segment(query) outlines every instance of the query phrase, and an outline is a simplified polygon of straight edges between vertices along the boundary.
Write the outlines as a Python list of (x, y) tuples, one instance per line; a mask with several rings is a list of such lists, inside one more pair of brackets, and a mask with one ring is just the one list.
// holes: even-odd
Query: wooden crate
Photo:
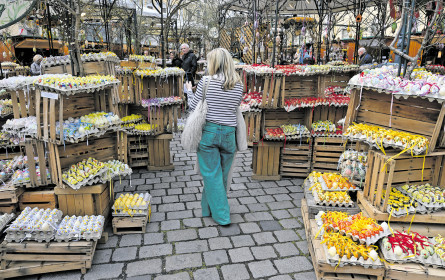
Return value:
[(0, 213), (14, 213), (16, 212), (18, 203), (17, 204), (6, 206), (0, 206)]
[[(312, 110), (311, 123), (311, 124), (318, 121), (324, 121), (329, 120), (336, 125), (339, 120), (343, 119), (346, 115), (348, 108), (347, 106), (336, 107), (334, 106), (317, 106)], [(310, 127), (307, 128), (310, 129)]]
[(380, 126), (385, 128), (412, 133), (412, 134), (425, 136), (429, 141), (429, 153), (433, 152), (439, 144), (439, 132), (444, 129), (445, 104), (440, 104), (435, 101), (430, 103), (427, 99), (415, 98), (404, 98), (396, 99), (395, 97), (391, 103), (391, 95), (384, 93), (380, 93), (376, 91), (363, 89), (360, 97), (360, 90), (355, 89), (352, 93), (345, 121), (345, 129), (354, 122)]
[(57, 202), (54, 190), (27, 190), (19, 197), (19, 208), (21, 211), (27, 207), (32, 207), (30, 208), (38, 207), (43, 209), (50, 208), (52, 209), (57, 208)]
[(135, 99), (135, 78), (133, 74), (129, 74), (121, 75), (120, 74), (115, 77), (121, 82), (118, 85), (118, 89), (119, 103), (123, 103), (126, 104), (130, 103), (134, 103)]
[(283, 145), (282, 142), (261, 142), (253, 146), (253, 170), (252, 179), (257, 180), (280, 180), (281, 178), (279, 173), (280, 157), (280, 151)]
[(253, 73), (246, 73), (244, 70), (241, 75), (244, 85), (243, 91), (247, 93), (248, 92), (262, 92), (262, 108), (271, 108), (275, 109), (280, 107), (281, 103), (282, 96), (284, 93), (284, 77), (281, 73), (279, 74), (257, 75)]
[(294, 124), (300, 124), (304, 125), (310, 129), (310, 115), (308, 112), (309, 108), (303, 108), (303, 109), (291, 111), (292, 112), (286, 112), (284, 109), (270, 110), (263, 111), (261, 124), (262, 136), (264, 136), (266, 129), (270, 128), (274, 129), (280, 127), (281, 125)]
[[(36, 98), (35, 103), (36, 111), (37, 133), (37, 139), (56, 144), (63, 144), (63, 120), (67, 120), (69, 118), (77, 118), (91, 113), (100, 111), (107, 112), (113, 112), (114, 114), (118, 114), (117, 102), (118, 98), (116, 95), (117, 91), (113, 88), (107, 88), (94, 93), (81, 93), (69, 96), (57, 94), (54, 95), (57, 99), (45, 97), (39, 89), (36, 90)], [(56, 122), (59, 121), (60, 135), (56, 135)]]
[(288, 143), (284, 146), (281, 152), (280, 167), (280, 174), (285, 177), (297, 177), (306, 178), (309, 174), (311, 170), (311, 164), (312, 142), (311, 138), (305, 138), (301, 140), (301, 145), (296, 139), (296, 142)]
[(30, 116), (35, 116), (36, 111), (35, 110), (35, 89), (31, 89), (26, 92), (24, 90), (10, 91), (10, 93), (13, 109), (13, 114), (15, 119), (22, 118)]
[(318, 75), (304, 76), (290, 75), (285, 77), (284, 88), (284, 92), (282, 96), (281, 105), (283, 108), (286, 99), (298, 98), (307, 97), (319, 97), (318, 88)]
[(324, 92), (327, 87), (334, 86), (338, 86), (343, 88), (347, 87), (348, 83), (350, 79), (355, 73), (335, 73), (331, 74), (325, 75), (320, 75), (318, 81), (318, 91), (320, 96), (325, 96)]
[(148, 137), (148, 157), (149, 161), (148, 170), (152, 171), (169, 170), (173, 170), (174, 166), (171, 159), (170, 152), (170, 142), (173, 138), (173, 134), (163, 134), (158, 136), (152, 137)]
[(127, 140), (128, 163), (131, 168), (138, 167), (148, 167), (149, 163), (148, 137), (149, 136), (132, 136), (128, 135)]
[(244, 112), (243, 114), (246, 125), (247, 133), (247, 141), (249, 146), (253, 146), (253, 143), (257, 143), (260, 139), (261, 131), (261, 123), (262, 113), (260, 112)]
[(42, 74), (62, 74), (66, 73), (69, 74), (73, 74), (71, 68), (71, 64), (63, 64), (65, 65), (60, 65), (44, 67), (41, 68), (42, 72)]
[(91, 215), (103, 215), (107, 221), (110, 211), (110, 205), (111, 201), (114, 201), (114, 194), (111, 181), (111, 183), (89, 186), (85, 186), (77, 190), (75, 190), (69, 187), (64, 188), (58, 187), (54, 189), (60, 209), (64, 215), (74, 215), (78, 216)]
[(146, 216), (142, 217), (135, 217), (137, 216), (129, 217), (113, 217), (112, 221), (113, 233), (119, 235), (126, 234), (145, 233), (146, 231), (146, 226), (149, 221), (150, 221), (151, 213), (151, 204), (149, 204), (149, 211), (148, 211)]
[(158, 77), (148, 76), (141, 78), (141, 76), (135, 76), (135, 105), (141, 105), (141, 100), (143, 99), (158, 98), (162, 97), (179, 96), (184, 98), (183, 87), (183, 76), (170, 76), (167, 78), (162, 78)]
[(343, 139), (338, 137), (314, 137), (314, 142), (312, 163), (313, 163), (312, 169), (319, 172), (338, 172), (338, 162), (342, 153), (346, 150), (354, 147), (350, 144), (345, 146), (345, 143)]
[(23, 193), (26, 190), (22, 187), (19, 187), (10, 186), (0, 189), (0, 207), (6, 207), (14, 205), (18, 203), (19, 202), (19, 198)]
[(91, 157), (103, 162), (119, 158), (116, 153), (118, 153), (117, 136), (117, 132), (109, 132), (98, 138), (94, 138), (90, 139), (86, 142), (82, 142), (74, 144), (57, 145), (50, 143), (48, 144), (50, 168), (51, 176), (53, 183), (60, 187), (63, 187), (62, 176), (62, 172), (70, 167), (70, 166), (90, 157)]
[[(25, 153), (27, 157), (30, 182), (23, 185), (28, 188), (33, 188), (41, 186), (45, 186), (52, 183), (51, 170), (51, 166), (47, 166), (47, 158), (45, 146), (43, 142), (36, 140), (27, 140), (25, 143)], [(37, 172), (36, 165), (40, 166), (40, 176), (41, 177), (37, 176)], [(50, 178), (47, 177), (48, 168), (49, 170)], [(37, 161), (34, 159), (37, 158)]]
[(0, 148), (0, 160), (8, 160), (12, 159), (17, 156), (21, 156), (25, 154), (25, 150), (23, 145), (18, 145), (18, 146), (7, 148)]
[(91, 75), (109, 75), (114, 76), (115, 74), (115, 66), (117, 66), (118, 65), (114, 62), (106, 61), (90, 61), (86, 62), (83, 62), (83, 66), (84, 70), (86, 76)]
[(118, 158), (116, 158), (120, 161), (128, 164), (128, 146), (127, 148), (128, 142), (128, 137), (126, 133), (122, 132), (118, 132), (117, 135), (117, 150)]
[(346, 265), (342, 267), (332, 267), (327, 261), (325, 253), (320, 238), (316, 239), (315, 236), (317, 232), (315, 227), (315, 222), (309, 219), (307, 203), (305, 199), (303, 199), (301, 208), (309, 250), (314, 268), (317, 279), (320, 280), (326, 279), (333, 280), (351, 280), (355, 279), (366, 280), (383, 280), (385, 275), (385, 268), (371, 269), (367, 269), (361, 266)]
[(178, 130), (177, 126), (181, 108), (181, 105), (175, 105), (158, 107), (154, 106), (149, 108), (150, 109), (139, 106), (129, 105), (129, 111), (134, 114), (142, 114), (150, 124), (156, 125), (156, 129), (152, 132), (158, 135), (167, 132), (177, 132)]
[(2, 279), (54, 272), (80, 269), (83, 275), (87, 269), (91, 268), (93, 257), (96, 249), (97, 241), (82, 241), (60, 242), (53, 241), (48, 243), (41, 243), (33, 241), (24, 241), (20, 243), (10, 242), (4, 241), (1, 245), (2, 256), (1, 257), (1, 263), (2, 269), (0, 274), (0, 278)]
[(386, 271), (385, 276), (385, 280), (441, 280), (445, 280), (445, 269), (441, 268), (437, 268), (425, 266), (420, 264), (411, 263), (401, 264), (391, 264), (385, 263)]

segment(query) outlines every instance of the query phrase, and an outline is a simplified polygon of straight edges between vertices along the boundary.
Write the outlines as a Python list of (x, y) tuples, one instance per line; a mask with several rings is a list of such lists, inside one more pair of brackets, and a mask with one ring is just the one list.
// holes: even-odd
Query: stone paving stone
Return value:
[[(44, 274), (42, 276), (40, 279), (47, 280), (80, 280), (82, 276), (82, 274), (78, 271), (63, 271), (65, 272), (60, 272)], [(28, 276), (17, 278), (15, 279), (26, 280), (37, 280), (39, 277), (39, 275), (35, 276)]]
[(139, 258), (148, 258), (160, 256), (168, 255), (172, 254), (173, 249), (171, 244), (160, 244), (158, 245), (144, 246), (140, 248), (139, 253)]
[(243, 217), (239, 214), (231, 214), (231, 222), (234, 223), (244, 223), (244, 221)]
[(192, 240), (197, 239), (197, 231), (194, 229), (187, 229), (185, 230), (168, 231), (167, 234), (167, 240), (170, 242), (183, 241), (188, 240)]
[(280, 201), (276, 202), (273, 202), (267, 203), (268, 207), (272, 210), (285, 209), (289, 208), (293, 208), (295, 207), (291, 201)]
[(273, 195), (273, 196), (276, 200), (277, 201), (288, 201), (292, 200), (292, 197), (287, 194), (279, 194), (277, 195)]
[(298, 257), (284, 258), (286, 259), (275, 260), (274, 262), (277, 268), (280, 273), (291, 273), (312, 270), (313, 268), (312, 264), (310, 263), (306, 257), (302, 256), (296, 256)]
[(142, 237), (141, 234), (125, 234), (127, 235), (122, 235), (119, 245), (119, 247), (136, 246), (140, 246), (142, 241)]
[(296, 234), (294, 230), (283, 230), (279, 231), (275, 231), (274, 233), (277, 238), (279, 242), (284, 242), (300, 240), (299, 236)]
[(200, 238), (203, 239), (211, 238), (213, 237), (217, 237), (219, 233), (216, 227), (206, 227), (198, 229), (198, 233)]
[(296, 199), (298, 200), (294, 200), (292, 201), (295, 206), (299, 208), (301, 208), (301, 199)]
[(181, 195), (183, 192), (181, 188), (176, 188), (174, 189), (168, 189), (167, 192), (169, 196), (171, 196), (176, 195), (178, 198), (179, 200), (179, 196), (177, 195)]
[[(293, 280), (293, 278), (291, 276), (287, 275), (280, 275), (276, 276), (269, 278), (269, 280)], [(306, 280), (306, 278), (295, 278), (298, 279), (302, 279)]]
[(194, 280), (203, 280), (218, 279), (219, 277), (218, 270), (215, 268), (210, 268), (206, 269), (202, 269), (198, 270), (193, 273)]
[(180, 195), (179, 198), (181, 202), (187, 202), (194, 201), (196, 200), (196, 196), (193, 194), (183, 194), (185, 195)]
[(306, 233), (304, 229), (298, 229), (300, 230), (296, 230), (296, 231), (300, 237), (304, 240), (308, 240), (307, 239)]
[(241, 247), (243, 248), (238, 248), (229, 250), (228, 252), (230, 256), (232, 263), (243, 262), (251, 261), (254, 259), (252, 254), (249, 248), (247, 247)]
[(240, 199), (239, 197), (239, 202), (242, 204), (252, 204), (257, 203), (257, 200), (253, 197), (241, 197)]
[(268, 231), (281, 230), (282, 228), (280, 224), (276, 221), (260, 221), (259, 223), (263, 231)]
[(244, 213), (248, 213), (249, 211), (249, 209), (245, 206), (247, 205), (235, 205), (230, 207), (230, 213), (232, 214), (236, 213), (237, 214)]
[(150, 193), (153, 197), (164, 196), (166, 195), (166, 190), (164, 189), (160, 189), (156, 190), (152, 190)]
[(262, 203), (275, 202), (275, 200), (273, 196), (269, 195), (262, 195), (264, 196), (260, 196), (256, 197), (259, 202)]
[(180, 221), (178, 220), (171, 220), (169, 221), (162, 221), (161, 224), (161, 230), (163, 231), (179, 229), (180, 227)]
[(249, 223), (243, 223), (239, 224), (240, 227), (242, 232), (245, 234), (260, 232), (261, 230), (258, 225), (259, 224), (251, 222)]
[(187, 268), (191, 268), (200, 267), (202, 266), (202, 259), (201, 254), (197, 253), (193, 254), (189, 254), (175, 255), (166, 257), (165, 264), (165, 268), (167, 272), (175, 270), (179, 270)]
[(181, 272), (179, 273), (167, 275), (161, 275), (156, 277), (155, 280), (190, 280), (190, 277), (188, 273), (186, 272)]
[(295, 208), (291, 209), (286, 210), (294, 217), (300, 217), (302, 216), (301, 209), (302, 208)]
[(178, 211), (185, 210), (185, 207), (184, 203), (170, 203), (168, 204), (164, 204), (159, 206), (159, 211), (161, 212), (165, 212)]
[(266, 189), (273, 188), (275, 188), (279, 186), (275, 183), (277, 182), (271, 181), (264, 181), (262, 182), (259, 183)]
[(277, 270), (273, 267), (272, 263), (268, 260), (265, 261), (251, 262), (248, 265), (248, 266), (254, 278), (266, 277), (271, 276), (277, 274)]
[(281, 180), (276, 182), (278, 186), (282, 187), (283, 186), (288, 186), (292, 185), (292, 182), (288, 180)]
[(137, 276), (127, 277), (126, 280), (151, 280), (152, 278), (152, 276), (150, 275), (139, 275), (141, 276)]
[(305, 198), (304, 193), (291, 193), (289, 196), (293, 198), (295, 200), (300, 200), (304, 198), (304, 196)]
[(116, 263), (114, 264), (109, 264), (93, 265), (92, 267), (84, 277), (85, 280), (91, 280), (108, 279), (117, 278), (122, 274), (122, 270), (124, 265), (124, 263)]
[(128, 263), (127, 265), (126, 274), (128, 277), (135, 276), (150, 274), (157, 274), (162, 272), (162, 260), (160, 259), (149, 259), (151, 260), (146, 260)]
[[(273, 210), (275, 211), (271, 211), (271, 213), (275, 218), (279, 220), (281, 219), (290, 218), (291, 216), (288, 210)], [(288, 209), (291, 210), (293, 209)]]
[(118, 236), (116, 235), (112, 236), (110, 236), (108, 240), (105, 244), (97, 244), (97, 248), (99, 249), (112, 248), (116, 248), (117, 246), (118, 240)]
[(148, 245), (164, 243), (164, 234), (162, 233), (146, 233), (148, 234), (144, 234), (144, 245)]
[(201, 202), (199, 201), (195, 201), (191, 202), (186, 202), (186, 208), (189, 209), (200, 209), (201, 207)]
[(264, 190), (260, 189), (249, 189), (248, 191), (251, 196), (261, 196), (265, 195), (265, 194)]
[(152, 213), (151, 217), (150, 222), (160, 222), (165, 220), (165, 213)]
[(267, 212), (257, 212), (253, 213), (249, 213), (245, 214), (245, 220), (251, 222), (269, 220), (273, 220), (273, 218), (271, 214)]
[(205, 252), (203, 253), (206, 266), (220, 265), (221, 264), (229, 263), (227, 252), (224, 250), (211, 250), (213, 251)]
[(295, 219), (291, 219), (293, 218), (289, 219), (284, 219), (280, 220), (281, 225), (285, 228), (289, 229), (300, 228), (302, 227), (300, 223)]
[(196, 240), (196, 241), (176, 242), (175, 244), (175, 248), (176, 254), (191, 253), (202, 252), (209, 251), (208, 247), (207, 242), (206, 240)]
[(216, 226), (218, 225), (212, 218), (208, 217), (204, 217), (203, 219), (204, 223), (205, 226), (208, 227), (212, 226)]
[(187, 211), (183, 211), (169, 212), (167, 214), (167, 219), (170, 220), (179, 219), (192, 218), (193, 216), (193, 212), (190, 210), (185, 210)]
[(93, 260), (93, 264), (108, 263), (110, 262), (110, 259), (112, 254), (112, 250), (110, 249), (107, 249), (103, 250), (96, 250)]
[(158, 232), (160, 227), (160, 223), (158, 222), (150, 222), (147, 224), (146, 231), (147, 232)]
[(276, 258), (277, 256), (273, 247), (271, 246), (261, 246), (257, 247), (251, 247), (251, 250), (255, 258), (255, 259), (260, 260), (268, 259), (272, 258)]
[(200, 218), (192, 218), (190, 219), (184, 219), (183, 222), (184, 226), (187, 227), (201, 227), (203, 226), (202, 222)]
[[(231, 184), (231, 190), (243, 190), (247, 189), (247, 186), (246, 188), (245, 183), (238, 183), (234, 184)], [(240, 174), (239, 176), (241, 176)]]
[(299, 255), (299, 252), (297, 248), (293, 243), (289, 242), (288, 243), (284, 243), (274, 244), (273, 246), (281, 257), (283, 257)]
[(258, 245), (268, 244), (277, 242), (277, 241), (273, 236), (271, 232), (263, 232), (259, 233), (253, 234), (253, 237)]
[(221, 236), (229, 236), (238, 235), (240, 234), (240, 230), (239, 225), (235, 224), (231, 224), (231, 225), (227, 227), (219, 226), (219, 231)]
[(246, 206), (249, 208), (250, 212), (257, 212), (264, 211), (268, 211), (269, 209), (266, 204), (262, 203), (256, 203), (254, 204), (247, 204)]
[(238, 236), (232, 236), (231, 239), (235, 247), (242, 247), (249, 246), (253, 246), (256, 244), (250, 235), (240, 235)]
[(233, 247), (228, 237), (219, 237), (217, 238), (213, 238), (209, 239), (210, 249), (213, 250), (224, 249), (228, 249)]
[(114, 250), (112, 258), (113, 261), (124, 261), (133, 260), (136, 258), (137, 248), (138, 247), (128, 247), (124, 248), (118, 248)]
[(179, 196), (177, 195), (168, 195), (170, 196), (166, 196), (162, 197), (162, 199), (163, 203), (167, 204), (168, 203), (175, 203), (179, 202)]
[(250, 276), (244, 264), (233, 264), (231, 265), (226, 265), (221, 267), (221, 271), (225, 280), (243, 280), (250, 279)]
[(301, 279), (310, 280), (317, 280), (316, 276), (314, 271), (310, 271), (312, 272), (304, 272), (295, 274), (294, 277), (295, 280)]
[(301, 242), (296, 242), (295, 244), (300, 250), (303, 254), (309, 254), (308, 245), (307, 241), (299, 241)]

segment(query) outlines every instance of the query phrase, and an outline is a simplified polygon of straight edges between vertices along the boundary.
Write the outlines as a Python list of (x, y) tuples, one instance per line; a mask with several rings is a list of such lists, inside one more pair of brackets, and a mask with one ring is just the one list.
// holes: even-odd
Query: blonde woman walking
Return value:
[(187, 93), (191, 110), (193, 111), (203, 96), (204, 84), (205, 80), (210, 79), (206, 95), (208, 107), (206, 118), (206, 122), (204, 126), (201, 140), (198, 147), (197, 154), (201, 175), (203, 176), (204, 186), (201, 203), (203, 217), (210, 216), (220, 225), (230, 225), (230, 211), (227, 196), (228, 177), (235, 155), (237, 147), (235, 134), (237, 125), (236, 109), (240, 104), (242, 96), (242, 86), (240, 77), (236, 72), (232, 57), (226, 49), (220, 48), (212, 50), (207, 56), (209, 77), (208, 75), (198, 83), (195, 95), (191, 90), (192, 86), (191, 83), (187, 83)]

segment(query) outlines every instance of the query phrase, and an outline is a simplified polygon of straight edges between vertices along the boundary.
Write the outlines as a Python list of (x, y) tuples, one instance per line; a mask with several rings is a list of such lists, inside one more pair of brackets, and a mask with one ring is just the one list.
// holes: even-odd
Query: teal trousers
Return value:
[(203, 217), (211, 216), (218, 224), (223, 225), (230, 224), (230, 210), (227, 197), (227, 180), (230, 169), (233, 162), (236, 150), (236, 142), (235, 135), (236, 127), (233, 127), (206, 122), (203, 131), (202, 137), (198, 147), (197, 154), (201, 175), (203, 176), (204, 186), (201, 203)]

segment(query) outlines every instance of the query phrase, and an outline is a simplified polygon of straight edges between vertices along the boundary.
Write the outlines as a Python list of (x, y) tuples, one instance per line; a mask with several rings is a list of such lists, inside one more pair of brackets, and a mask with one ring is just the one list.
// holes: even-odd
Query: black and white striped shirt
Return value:
[[(243, 88), (241, 83), (236, 84), (234, 88), (227, 91), (223, 90), (223, 81), (215, 77), (210, 80), (206, 96), (208, 107), (208, 111), (206, 116), (206, 120), (213, 123), (234, 127), (237, 126), (236, 115), (236, 108), (240, 105), (241, 101)], [(201, 100), (204, 86), (204, 81), (210, 77), (206, 76), (205, 78), (201, 79), (197, 86), (196, 94), (190, 91), (187, 91), (188, 101), (191, 110), (194, 110), (199, 102)]]

